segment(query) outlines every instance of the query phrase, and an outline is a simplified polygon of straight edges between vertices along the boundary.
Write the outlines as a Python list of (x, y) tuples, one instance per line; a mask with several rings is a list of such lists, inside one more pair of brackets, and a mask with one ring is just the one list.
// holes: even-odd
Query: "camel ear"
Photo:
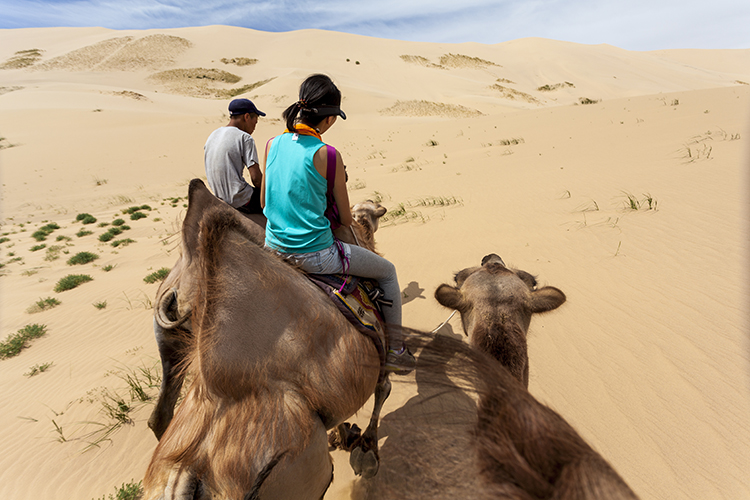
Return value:
[(465, 299), (460, 289), (446, 284), (442, 284), (435, 290), (435, 298), (440, 304), (448, 308), (455, 309), (461, 312), (467, 310), (469, 305)]
[(379, 206), (377, 210), (374, 212), (374, 216), (377, 218), (379, 218), (385, 215), (387, 211), (387, 210), (385, 207), (381, 206)]
[(547, 286), (535, 291), (531, 292), (531, 302), (530, 306), (532, 313), (538, 313), (550, 311), (556, 309), (566, 301), (566, 296), (562, 291), (554, 287)]

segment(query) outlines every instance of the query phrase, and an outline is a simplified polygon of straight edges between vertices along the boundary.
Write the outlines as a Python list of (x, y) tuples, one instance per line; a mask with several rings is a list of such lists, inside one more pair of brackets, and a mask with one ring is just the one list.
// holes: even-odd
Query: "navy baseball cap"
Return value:
[(257, 109), (253, 102), (248, 99), (240, 98), (231, 101), (228, 108), (231, 116), (240, 115), (247, 113), (252, 113), (256, 114), (260, 116), (266, 116), (266, 114)]

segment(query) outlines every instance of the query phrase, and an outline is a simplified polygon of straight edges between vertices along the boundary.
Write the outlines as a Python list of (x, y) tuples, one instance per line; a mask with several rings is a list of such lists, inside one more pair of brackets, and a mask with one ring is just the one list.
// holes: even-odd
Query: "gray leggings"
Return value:
[[(385, 299), (393, 301), (393, 305), (389, 307), (383, 307), (384, 322), (397, 326), (402, 325), (402, 301), (400, 288), (395, 267), (390, 261), (364, 248), (341, 242), (345, 253), (349, 260), (349, 266), (347, 273), (352, 275), (376, 279), (384, 292)], [(281, 254), (287, 259), (308, 273), (319, 274), (335, 274), (344, 272), (343, 266), (336, 243), (334, 245), (317, 252), (298, 254)], [(400, 339), (400, 332), (398, 328), (389, 328), (389, 337), (392, 342)]]

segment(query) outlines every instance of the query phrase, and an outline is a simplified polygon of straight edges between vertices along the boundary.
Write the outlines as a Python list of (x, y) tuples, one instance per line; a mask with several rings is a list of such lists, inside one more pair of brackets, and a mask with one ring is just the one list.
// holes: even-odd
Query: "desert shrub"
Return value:
[(52, 297), (48, 297), (43, 299), (41, 298), (26, 310), (27, 313), (31, 314), (40, 312), (57, 306), (62, 303), (58, 300)]
[(98, 220), (90, 214), (86, 213), (81, 213), (76, 216), (76, 221), (80, 221), (84, 224), (90, 224), (94, 223)]
[(70, 265), (80, 265), (88, 263), (93, 261), (99, 258), (99, 255), (89, 252), (80, 252), (68, 259), (67, 264)]
[(39, 244), (41, 245), (36, 245), (31, 247), (30, 250), (31, 251), (33, 252), (46, 248), (46, 244)]
[(46, 237), (50, 234), (55, 230), (60, 228), (59, 224), (53, 223), (49, 223), (41, 227), (36, 231), (31, 236), (38, 241), (42, 241), (46, 239)]
[(92, 276), (86, 275), (67, 275), (59, 280), (57, 284), (55, 285), (54, 290), (57, 293), (75, 288), (82, 284), (93, 280)]
[(259, 61), (254, 58), (239, 57), (235, 58), (223, 58), (219, 60), (225, 64), (234, 64), (238, 66), (245, 66), (255, 64)]
[(68, 236), (63, 235), (59, 235), (56, 237), (56, 241), (70, 241), (73, 239)]
[(10, 239), (6, 237), (2, 237), (1, 239), (0, 237), (0, 244), (4, 243), (8, 241), (10, 241)]
[(76, 232), (76, 236), (80, 238), (81, 237), (93, 234), (93, 233), (94, 232), (82, 229), (77, 233)]
[(100, 310), (106, 308), (107, 306), (107, 301), (105, 300), (106, 301), (101, 301), (93, 303), (93, 306), (96, 308)]
[[(141, 480), (137, 483), (133, 482), (124, 484), (119, 488), (115, 488), (115, 494), (109, 494), (108, 499), (111, 500), (138, 500), (143, 492), (142, 484)], [(107, 500), (107, 496), (102, 496), (101, 498), (95, 500)]]
[(170, 271), (170, 268), (162, 268), (148, 275), (143, 279), (146, 283), (150, 284), (154, 283), (158, 281), (162, 281), (166, 278)]
[(64, 247), (59, 245), (54, 245), (47, 248), (44, 260), (51, 262), (60, 258), (60, 253)]
[(106, 242), (112, 240), (116, 236), (120, 234), (125, 230), (131, 229), (130, 227), (125, 225), (117, 226), (110, 227), (107, 232), (99, 236), (99, 241)]
[(48, 363), (39, 364), (35, 365), (30, 368), (29, 372), (25, 373), (24, 376), (31, 377), (44, 372), (53, 364), (52, 362), (48, 362)]
[(127, 209), (123, 209), (122, 212), (124, 214), (132, 214), (139, 211), (146, 210), (152, 210), (150, 206), (148, 205), (143, 205), (139, 206), (132, 206)]
[(28, 341), (38, 338), (46, 334), (46, 325), (30, 324), (19, 330), (16, 334), (12, 334), (7, 337), (5, 341), (0, 342), (0, 359), (6, 359), (18, 355), (27, 345)]
[(580, 104), (585, 105), (595, 104), (599, 102), (599, 100), (595, 100), (588, 98), (584, 97), (580, 97), (579, 100)]
[(135, 243), (135, 240), (128, 238), (126, 239), (122, 239), (114, 241), (111, 244), (113, 247), (126, 246), (132, 243)]
[(125, 223), (124, 219), (119, 218), (114, 220), (113, 219), (112, 224), (114, 226), (121, 226)]
[(112, 270), (116, 266), (109, 264), (102, 267), (102, 269), (103, 271), (108, 272)]
[(130, 219), (133, 220), (138, 220), (142, 218), (146, 218), (147, 216), (148, 215), (144, 213), (139, 211), (133, 212), (135, 213), (130, 214)]

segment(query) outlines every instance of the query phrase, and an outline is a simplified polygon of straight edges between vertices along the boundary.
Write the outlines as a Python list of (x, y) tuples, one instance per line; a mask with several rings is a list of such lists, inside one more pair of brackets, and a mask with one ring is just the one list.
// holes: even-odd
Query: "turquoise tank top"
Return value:
[(313, 163), (314, 154), (325, 145), (321, 140), (313, 136), (290, 133), (285, 133), (273, 139), (268, 152), (265, 174), (265, 203), (264, 214), (267, 218), (266, 231), (266, 245), (285, 253), (312, 253), (330, 247), (334, 242), (329, 220), (324, 215), (327, 205), (326, 197), (327, 185), (326, 179), (318, 173)]

